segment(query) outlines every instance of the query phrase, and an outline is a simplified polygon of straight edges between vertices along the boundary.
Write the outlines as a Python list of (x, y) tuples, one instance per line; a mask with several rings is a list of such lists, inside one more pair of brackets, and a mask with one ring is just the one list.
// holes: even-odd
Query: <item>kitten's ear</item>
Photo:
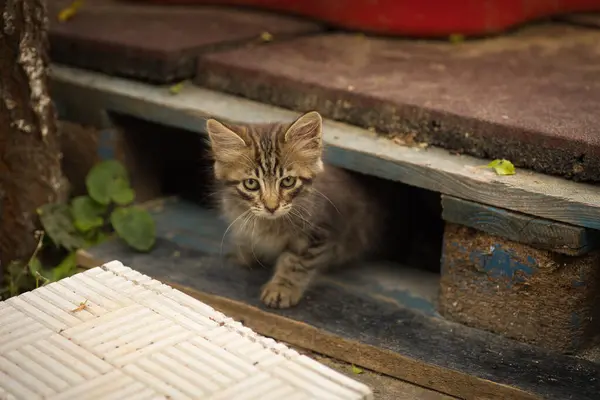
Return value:
[(315, 111), (311, 111), (298, 118), (288, 129), (285, 134), (285, 142), (305, 142), (307, 145), (311, 143), (320, 149), (322, 140), (322, 119), (319, 113)]
[(239, 158), (241, 152), (242, 152), (247, 148), (247, 144), (242, 137), (229, 128), (214, 119), (209, 119), (206, 123), (206, 127), (213, 153), (216, 160), (224, 162), (229, 162), (234, 161)]
[(318, 173), (323, 170), (322, 153), (323, 149), (322, 136), (322, 118), (318, 112), (314, 111), (303, 115), (294, 122), (288, 129), (285, 134), (284, 139), (289, 156), (289, 160), (293, 160), (297, 165), (305, 167), (312, 173)]

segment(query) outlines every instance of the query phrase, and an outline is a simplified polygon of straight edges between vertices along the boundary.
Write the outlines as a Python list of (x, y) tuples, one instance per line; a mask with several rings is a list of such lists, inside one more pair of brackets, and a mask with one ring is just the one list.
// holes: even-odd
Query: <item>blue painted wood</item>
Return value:
[(535, 247), (570, 255), (581, 255), (600, 247), (600, 232), (593, 229), (588, 229), (515, 212), (446, 195), (442, 195), (442, 203), (443, 209), (442, 218), (447, 221), (478, 229), (484, 232), (518, 242), (531, 245)]
[(559, 254), (512, 241), (461, 225), (448, 223), (445, 228), (440, 291), (440, 313), (446, 317), (471, 326), (495, 332), (511, 338), (559, 351), (578, 351), (600, 339), (600, 309), (597, 302), (600, 297), (600, 251), (592, 251), (578, 257)]
[[(454, 249), (453, 254), (456, 252), (465, 256), (474, 267), (505, 287), (511, 288), (515, 285), (523, 283), (539, 272), (539, 268), (537, 260), (533, 255), (527, 255), (523, 261), (514, 251), (504, 244), (498, 243), (492, 245), (487, 248), (472, 247), (459, 241), (453, 241), (446, 244)], [(443, 260), (448, 273), (452, 273), (453, 269), (457, 263), (456, 258), (446, 256)], [(478, 284), (475, 282), (471, 281), (467, 284)]]
[(163, 200), (161, 205), (154, 206), (151, 210), (156, 222), (158, 236), (171, 240), (182, 246), (195, 249), (211, 255), (226, 257), (232, 250), (230, 239), (224, 235), (227, 226), (215, 211), (205, 209), (192, 203), (174, 198)]
[(98, 142), (98, 146), (97, 151), (98, 155), (101, 160), (116, 159), (116, 151), (115, 140), (116, 132), (112, 129), (103, 129), (99, 131)]

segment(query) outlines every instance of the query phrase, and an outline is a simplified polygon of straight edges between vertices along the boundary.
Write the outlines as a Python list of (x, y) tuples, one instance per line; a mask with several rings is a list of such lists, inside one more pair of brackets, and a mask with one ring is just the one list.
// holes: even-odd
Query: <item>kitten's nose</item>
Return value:
[(279, 205), (270, 206), (266, 205), (264, 205), (265, 210), (266, 210), (272, 214), (274, 214), (279, 207)]

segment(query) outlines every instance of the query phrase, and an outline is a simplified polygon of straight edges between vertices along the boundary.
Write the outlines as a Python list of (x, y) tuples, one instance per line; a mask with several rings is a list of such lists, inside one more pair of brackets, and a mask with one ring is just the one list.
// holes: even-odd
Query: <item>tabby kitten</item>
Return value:
[(265, 305), (275, 308), (288, 308), (298, 303), (317, 272), (331, 266), (341, 265), (362, 258), (371, 252), (381, 242), (383, 218), (366, 188), (360, 185), (350, 173), (323, 163), (322, 119), (318, 112), (308, 112), (291, 124), (226, 125), (213, 119), (208, 120), (207, 124), (222, 212), (230, 224), (229, 228), (237, 248), (238, 259), (246, 265), (269, 263), (274, 264), (274, 275), (262, 289), (261, 300)]

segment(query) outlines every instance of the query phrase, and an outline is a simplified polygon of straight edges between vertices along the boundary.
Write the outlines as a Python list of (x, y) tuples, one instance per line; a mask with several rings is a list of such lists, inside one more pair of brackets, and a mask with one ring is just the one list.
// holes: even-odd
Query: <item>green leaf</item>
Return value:
[(42, 281), (42, 286), (47, 284), (51, 282), (51, 276), (46, 272), (42, 266), (41, 261), (37, 257), (33, 257), (30, 261), (28, 265), (29, 273), (35, 281), (35, 288), (40, 287), (40, 281)]
[(112, 196), (112, 200), (118, 205), (124, 206), (129, 204), (133, 202), (135, 198), (135, 192), (130, 188), (129, 183), (125, 180), (121, 179), (117, 179), (114, 183)]
[(63, 259), (59, 265), (52, 269), (52, 280), (55, 281), (68, 277), (74, 274), (76, 271), (77, 264), (76, 263), (76, 252), (73, 251)]
[(352, 365), (352, 372), (355, 374), (362, 374), (364, 372), (363, 369), (362, 369), (358, 367), (353, 364)]
[(79, 231), (75, 228), (70, 208), (68, 204), (60, 203), (48, 204), (41, 207), (37, 210), (42, 225), (46, 233), (55, 245), (66, 249), (70, 251), (85, 247), (86, 241)]
[(42, 266), (40, 261), (37, 257), (33, 257), (35, 258), (32, 258), (28, 265), (29, 272), (32, 276), (36, 277), (36, 272), (39, 273), (42, 271)]
[(136, 207), (129, 207), (125, 208), (118, 208), (113, 211), (110, 217), (111, 223), (118, 235), (129, 245), (133, 248), (140, 251), (149, 251), (155, 243), (156, 230), (154, 221), (151, 215), (146, 210)]
[(127, 172), (122, 164), (115, 160), (106, 160), (97, 164), (91, 169), (86, 178), (86, 187), (91, 198), (103, 205), (108, 205), (112, 201), (123, 203), (125, 199), (133, 201), (131, 190), (128, 177)]
[(465, 38), (465, 36), (461, 34), (457, 33), (456, 33), (449, 35), (449, 41), (454, 44), (456, 44), (464, 42)]
[(110, 237), (110, 235), (101, 230), (92, 230), (94, 231), (90, 231), (86, 232), (84, 236), (85, 236), (86, 240), (88, 246), (94, 246), (99, 244), (103, 242)]
[(273, 41), (274, 37), (270, 32), (265, 31), (261, 33), (260, 37), (263, 42), (269, 42)]
[(87, 232), (96, 228), (101, 228), (104, 224), (104, 219), (103, 217), (106, 212), (107, 208), (106, 206), (98, 203), (88, 196), (80, 196), (73, 199), (71, 203), (71, 209), (74, 225), (80, 232)]
[(501, 159), (496, 159), (489, 163), (486, 167), (494, 169), (498, 175), (513, 175), (516, 173), (515, 166), (509, 160)]
[(185, 82), (180, 82), (171, 86), (169, 89), (170, 94), (175, 95), (179, 94), (182, 90)]

